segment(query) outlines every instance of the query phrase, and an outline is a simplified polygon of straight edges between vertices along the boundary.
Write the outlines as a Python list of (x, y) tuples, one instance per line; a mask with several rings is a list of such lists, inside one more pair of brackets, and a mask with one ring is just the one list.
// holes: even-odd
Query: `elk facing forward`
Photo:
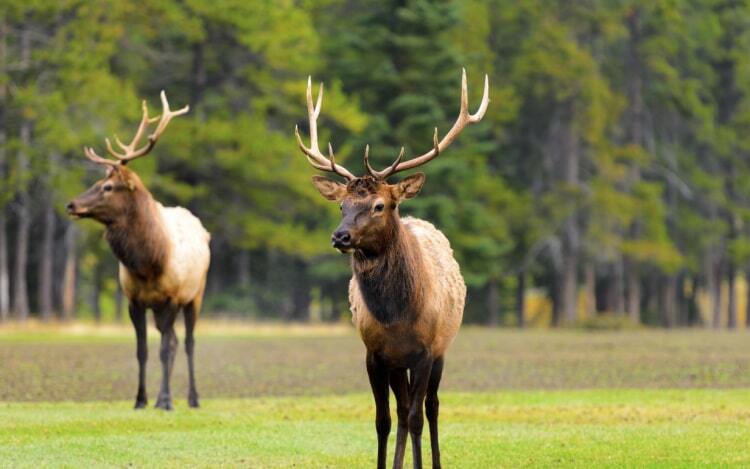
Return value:
[[(147, 354), (146, 331), (146, 308), (154, 310), (155, 323), (161, 334), (160, 358), (162, 365), (162, 385), (155, 407), (171, 411), (172, 405), (169, 383), (178, 341), (173, 326), (179, 310), (184, 312), (186, 333), (185, 342), (189, 372), (189, 389), (188, 400), (190, 407), (199, 407), (198, 396), (195, 385), (193, 357), (194, 347), (194, 328), (201, 306), (209, 263), (209, 234), (198, 219), (182, 207), (165, 207), (155, 200), (136, 174), (126, 167), (127, 163), (150, 152), (172, 118), (188, 111), (187, 106), (177, 111), (171, 111), (163, 90), (161, 96), (163, 111), (161, 117), (149, 118), (145, 100), (141, 123), (131, 143), (127, 145), (115, 140), (124, 153), (115, 152), (107, 138), (107, 150), (118, 160), (111, 160), (100, 157), (90, 148), (84, 148), (86, 157), (107, 168), (107, 176), (67, 205), (68, 214), (76, 218), (91, 218), (105, 225), (105, 237), (119, 261), (119, 281), (129, 301), (129, 313), (136, 331), (139, 380), (135, 408), (143, 408), (147, 403), (145, 376)], [(142, 147), (137, 148), (149, 125), (158, 120), (158, 124)]]
[(421, 468), (421, 437), (423, 426), (423, 405), (429, 422), (433, 467), (440, 467), (438, 436), (438, 391), (446, 350), (454, 339), (462, 320), (466, 288), (449, 243), (443, 234), (428, 222), (409, 217), (401, 219), (398, 210), (400, 202), (417, 196), (425, 180), (422, 172), (409, 176), (397, 184), (388, 184), (385, 179), (400, 171), (419, 166), (438, 156), (456, 137), (466, 125), (481, 120), (489, 103), (489, 86), (486, 76), (483, 99), (477, 114), (469, 115), (465, 70), (462, 77), (460, 117), (441, 141), (435, 128), (433, 148), (425, 154), (403, 162), (403, 148), (393, 164), (382, 171), (376, 171), (369, 164), (367, 147), (364, 158), (369, 175), (356, 178), (345, 168), (337, 164), (330, 144), (327, 158), (320, 152), (317, 140), (317, 119), (322, 105), (322, 85), (314, 107), (309, 80), (307, 95), (311, 145), (306, 148), (295, 128), (299, 147), (315, 168), (336, 173), (348, 181), (344, 184), (315, 175), (312, 182), (324, 197), (341, 203), (342, 221), (331, 237), (333, 246), (342, 252), (350, 252), (353, 275), (349, 287), (349, 296), (354, 323), (367, 349), (366, 366), (376, 406), (376, 429), (378, 436), (378, 468), (384, 468), (391, 423), (389, 407), (389, 384), (396, 398), (398, 422), (394, 467), (399, 469), (403, 463), (407, 431), (411, 436), (414, 467)]

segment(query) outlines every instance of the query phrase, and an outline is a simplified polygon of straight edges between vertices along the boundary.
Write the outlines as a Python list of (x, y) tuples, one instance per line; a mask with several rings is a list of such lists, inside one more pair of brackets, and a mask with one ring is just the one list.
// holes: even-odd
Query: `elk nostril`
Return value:
[(346, 243), (350, 242), (351, 238), (351, 237), (348, 231), (340, 230), (342, 231), (337, 231), (333, 234), (332, 238), (333, 242)]
[(73, 211), (75, 207), (73, 202), (71, 201), (66, 205), (66, 209), (68, 212)]

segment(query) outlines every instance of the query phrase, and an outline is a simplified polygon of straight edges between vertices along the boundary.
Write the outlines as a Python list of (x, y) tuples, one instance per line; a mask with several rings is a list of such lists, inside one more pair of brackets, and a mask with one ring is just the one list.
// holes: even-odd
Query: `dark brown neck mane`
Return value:
[(128, 270), (132, 275), (145, 280), (158, 278), (165, 269), (169, 246), (167, 236), (161, 223), (157, 221), (161, 215), (155, 202), (146, 189), (135, 191), (133, 195), (134, 201), (129, 205), (127, 210), (106, 228), (105, 237), (117, 258)]
[(370, 312), (380, 323), (387, 325), (404, 320), (415, 319), (419, 314), (426, 294), (419, 274), (423, 269), (423, 262), (417, 240), (401, 222), (395, 213), (394, 229), (386, 241), (384, 251), (372, 256), (357, 250), (352, 257), (352, 267), (364, 300)]

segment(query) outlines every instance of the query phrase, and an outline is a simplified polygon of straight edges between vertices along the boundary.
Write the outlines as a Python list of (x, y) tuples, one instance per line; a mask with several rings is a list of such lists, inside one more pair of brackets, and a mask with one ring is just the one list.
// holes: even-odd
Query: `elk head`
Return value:
[[(107, 151), (117, 159), (113, 160), (99, 156), (91, 147), (84, 147), (84, 154), (92, 161), (106, 167), (106, 177), (98, 181), (86, 191), (67, 204), (66, 208), (69, 215), (75, 218), (92, 218), (104, 224), (109, 224), (136, 206), (138, 197), (142, 197), (148, 193), (136, 173), (125, 167), (130, 161), (146, 155), (151, 151), (173, 117), (188, 113), (189, 105), (176, 111), (171, 111), (164, 91), (161, 91), (161, 99), (163, 110), (161, 116), (150, 118), (145, 100), (142, 102), (143, 114), (140, 124), (130, 144), (125, 145), (115, 135), (115, 141), (123, 153), (114, 150), (109, 139), (105, 139)], [(148, 137), (148, 141), (143, 146), (138, 147), (149, 125), (158, 121), (157, 126)]]
[(368, 175), (356, 177), (344, 167), (336, 163), (332, 147), (329, 142), (327, 157), (322, 154), (318, 146), (317, 119), (321, 111), (323, 87), (321, 83), (316, 105), (312, 105), (311, 78), (308, 82), (306, 99), (308, 112), (311, 145), (306, 147), (296, 126), (295, 133), (300, 150), (305, 154), (309, 163), (317, 169), (334, 173), (347, 180), (345, 184), (320, 176), (313, 176), (313, 184), (326, 199), (340, 202), (342, 217), (341, 223), (332, 235), (332, 246), (342, 252), (358, 250), (368, 254), (379, 254), (398, 230), (398, 207), (401, 201), (416, 197), (425, 181), (424, 173), (416, 173), (395, 184), (386, 183), (387, 178), (401, 171), (414, 168), (429, 162), (449, 146), (468, 124), (479, 122), (483, 118), (489, 103), (489, 85), (487, 75), (485, 79), (483, 97), (476, 114), (469, 114), (466, 73), (463, 69), (462, 76), (460, 110), (458, 118), (445, 136), (439, 141), (437, 127), (434, 132), (432, 150), (403, 162), (404, 150), (403, 146), (392, 165), (381, 171), (374, 170), (369, 162), (369, 145), (365, 149), (364, 160)]

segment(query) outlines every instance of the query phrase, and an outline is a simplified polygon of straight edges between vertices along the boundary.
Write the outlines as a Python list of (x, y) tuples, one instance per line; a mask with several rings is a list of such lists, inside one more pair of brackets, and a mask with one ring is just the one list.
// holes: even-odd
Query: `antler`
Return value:
[(465, 127), (469, 124), (479, 122), (483, 117), (486, 112), (489, 102), (489, 85), (488, 76), (485, 75), (484, 91), (482, 100), (480, 106), (475, 114), (469, 114), (468, 107), (468, 96), (466, 72), (463, 68), (462, 71), (461, 98), (459, 116), (452, 127), (442, 140), (438, 141), (438, 130), (435, 128), (433, 139), (433, 148), (428, 152), (424, 154), (402, 162), (403, 154), (403, 146), (399, 155), (391, 166), (381, 171), (374, 170), (369, 164), (368, 158), (369, 146), (366, 148), (364, 157), (366, 166), (368, 171), (372, 176), (383, 180), (398, 172), (416, 167), (424, 164), (436, 157), (450, 145)]
[[(115, 135), (115, 140), (117, 144), (123, 151), (123, 153), (119, 153), (113, 149), (109, 138), (105, 139), (107, 151), (118, 160), (117, 161), (104, 158), (100, 156), (90, 147), (84, 147), (84, 153), (88, 158), (96, 163), (113, 166), (119, 164), (124, 165), (133, 160), (147, 154), (151, 151), (173, 117), (185, 114), (189, 111), (189, 105), (175, 111), (170, 110), (168, 101), (165, 92), (162, 90), (160, 95), (162, 104), (162, 114), (153, 118), (149, 118), (147, 104), (145, 100), (142, 103), (143, 115), (138, 128), (130, 144), (126, 145)], [(154, 130), (148, 137), (148, 142), (140, 148), (137, 148), (148, 126), (158, 120), (158, 124)]]
[(328, 145), (329, 153), (328, 159), (321, 152), (318, 145), (317, 120), (322, 106), (323, 86), (321, 82), (317, 102), (314, 107), (313, 104), (311, 85), (311, 77), (308, 77), (308, 81), (306, 97), (309, 121), (310, 141), (310, 148), (306, 147), (303, 142), (299, 132), (298, 126), (295, 126), (295, 134), (299, 148), (306, 156), (309, 163), (317, 169), (335, 173), (349, 180), (355, 179), (352, 173), (342, 166), (335, 163), (335, 158), (331, 144)]

